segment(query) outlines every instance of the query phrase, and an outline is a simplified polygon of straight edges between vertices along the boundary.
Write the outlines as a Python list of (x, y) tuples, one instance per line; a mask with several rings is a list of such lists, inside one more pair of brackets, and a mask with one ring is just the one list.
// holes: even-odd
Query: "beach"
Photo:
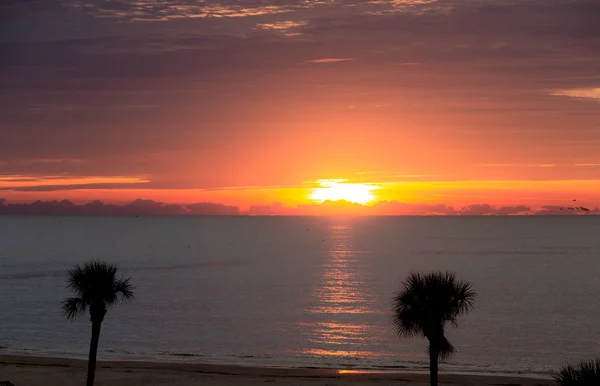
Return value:
[[(411, 373), (368, 373), (347, 372), (328, 369), (303, 369), (251, 367), (220, 365), (123, 361), (100, 361), (97, 368), (95, 385), (128, 386), (143, 385), (147, 386), (162, 385), (215, 385), (257, 386), (270, 383), (282, 386), (292, 385), (305, 386), (340, 386), (344, 385), (361, 386), (413, 385), (415, 386), (428, 385), (428, 375)], [(80, 385), (86, 380), (87, 362), (83, 360), (43, 357), (23, 356), (0, 356), (0, 381), (8, 380), (17, 386), (26, 385), (63, 386)], [(537, 386), (556, 385), (552, 380), (514, 377), (474, 375), (440, 374), (440, 384), (447, 385), (473, 386), (478, 385), (500, 386), (505, 385)]]

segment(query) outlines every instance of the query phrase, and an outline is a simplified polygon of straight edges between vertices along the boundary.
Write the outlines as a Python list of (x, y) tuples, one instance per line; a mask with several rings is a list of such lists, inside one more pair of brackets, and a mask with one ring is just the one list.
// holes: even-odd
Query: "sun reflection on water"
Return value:
[(308, 347), (302, 350), (303, 354), (314, 356), (355, 358), (377, 356), (378, 354), (369, 350), (362, 349), (373, 334), (373, 326), (364, 322), (364, 318), (359, 316), (373, 312), (372, 306), (373, 302), (365, 280), (368, 274), (364, 262), (356, 251), (352, 236), (353, 229), (351, 223), (337, 223), (329, 226), (331, 244), (328, 255), (322, 265), (322, 271), (320, 279), (316, 284), (313, 294), (313, 305), (306, 311), (318, 317), (318, 321), (311, 324), (307, 338)]

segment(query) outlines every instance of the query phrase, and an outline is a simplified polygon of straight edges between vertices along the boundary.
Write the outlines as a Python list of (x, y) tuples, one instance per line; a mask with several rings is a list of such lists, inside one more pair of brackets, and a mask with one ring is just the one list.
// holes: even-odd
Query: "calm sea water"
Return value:
[(412, 271), (451, 270), (473, 283), (478, 293), (475, 310), (460, 321), (460, 327), (447, 332), (459, 352), (441, 368), (446, 371), (544, 373), (568, 361), (590, 357), (600, 352), (600, 217), (543, 217), (315, 218), (254, 218), (154, 218), (0, 217), (0, 353), (86, 357), (91, 329), (87, 316), (70, 323), (61, 316), (60, 301), (70, 295), (64, 287), (65, 269), (95, 257), (118, 263), (125, 275), (131, 276), (136, 289), (136, 301), (111, 309), (103, 325), (99, 357), (253, 365), (402, 370), (426, 369), (425, 340), (397, 338), (391, 320), (391, 298), (405, 276)]

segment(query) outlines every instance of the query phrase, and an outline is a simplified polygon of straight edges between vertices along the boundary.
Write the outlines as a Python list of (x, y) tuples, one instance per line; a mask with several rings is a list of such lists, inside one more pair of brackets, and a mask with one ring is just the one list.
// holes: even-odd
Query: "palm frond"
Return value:
[(84, 313), (87, 309), (87, 305), (83, 299), (79, 298), (67, 298), (62, 304), (63, 314), (68, 318), (66, 319), (71, 320)]
[(134, 288), (130, 282), (130, 278), (115, 280), (113, 287), (113, 292), (123, 300), (131, 301), (134, 297)]
[(439, 358), (442, 362), (446, 360), (456, 352), (456, 351), (453, 345), (449, 342), (447, 338), (443, 337), (443, 338), (439, 344)]
[(437, 318), (440, 318), (444, 322), (450, 322), (456, 325), (456, 318), (472, 309), (475, 297), (476, 296), (471, 284), (469, 282), (457, 280), (453, 273), (445, 272), (434, 272), (425, 276), (425, 284), (428, 289), (429, 302)]
[(394, 297), (393, 317), (398, 335), (406, 337), (421, 335), (427, 338), (431, 343), (436, 341), (440, 352), (440, 358), (445, 359), (456, 351), (444, 336), (444, 325), (448, 322), (456, 326), (458, 316), (466, 313), (474, 306), (475, 292), (469, 282), (457, 280), (453, 273), (445, 272), (433, 272), (424, 275), (417, 273), (410, 273), (403, 283), (401, 288)]
[(456, 352), (454, 347), (445, 337), (441, 337), (437, 342), (430, 342), (427, 349), (427, 353), (431, 355), (431, 351), (435, 348), (438, 354), (438, 359), (442, 361), (446, 360)]
[(67, 271), (67, 287), (77, 294), (82, 295), (85, 289), (85, 285), (83, 281), (85, 276), (82, 266), (76, 265), (71, 270)]
[(423, 331), (421, 320), (422, 312), (422, 298), (421, 294), (424, 284), (421, 276), (417, 272), (409, 275), (403, 283), (402, 287), (394, 297), (394, 306), (393, 310), (394, 316), (394, 323), (396, 327), (398, 335), (404, 337), (409, 337), (421, 334)]
[(466, 281), (455, 281), (453, 286), (455, 291), (454, 298), (456, 305), (457, 310), (456, 315), (457, 316), (464, 314), (468, 312), (472, 309), (474, 305), (474, 301), (476, 297), (476, 293), (470, 283)]
[[(131, 300), (133, 297), (133, 288), (130, 282), (130, 278), (120, 279), (116, 278), (118, 266), (101, 261), (90, 261), (81, 265), (77, 265), (67, 272), (67, 287), (75, 293), (76, 298), (67, 299), (63, 304), (63, 308), (66, 316), (70, 319), (74, 317), (80, 313), (79, 309), (84, 309), (89, 308), (96, 318), (102, 319), (108, 307), (116, 303), (119, 299), (126, 300)], [(78, 299), (76, 305), (73, 299)], [(68, 308), (72, 306), (76, 308)]]

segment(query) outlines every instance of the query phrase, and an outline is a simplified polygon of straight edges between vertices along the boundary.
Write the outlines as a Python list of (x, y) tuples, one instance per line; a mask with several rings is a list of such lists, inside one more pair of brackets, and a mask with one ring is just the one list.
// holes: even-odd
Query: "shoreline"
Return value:
[[(141, 360), (103, 360), (98, 362), (96, 374), (97, 384), (126, 385), (162, 385), (166, 384), (191, 385), (195, 384), (254, 386), (268, 382), (277, 382), (283, 386), (342, 385), (351, 383), (355, 386), (379, 386), (403, 384), (419, 386), (428, 384), (428, 373), (404, 371), (398, 372), (338, 369), (288, 368), (213, 364), (164, 362)], [(0, 355), (0, 380), (8, 380), (17, 385), (62, 385), (79, 384), (85, 379), (87, 360), (51, 357), (14, 355)], [(467, 385), (499, 385), (546, 386), (555, 385), (554, 380), (524, 376), (440, 373), (440, 384)]]
[[(429, 375), (429, 367), (425, 362), (423, 366), (393, 366), (358, 367), (341, 365), (337, 367), (329, 366), (320, 367), (306, 363), (291, 364), (262, 362), (225, 362), (206, 360), (203, 356), (186, 354), (178, 355), (173, 354), (171, 358), (151, 356), (139, 356), (129, 355), (121, 356), (115, 355), (105, 356), (101, 359), (98, 359), (98, 363), (142, 363), (146, 364), (203, 366), (208, 367), (213, 366), (221, 368), (261, 369), (268, 370), (331, 371), (337, 373), (343, 373), (350, 374), (354, 373), (367, 374), (402, 374)], [(547, 380), (552, 380), (550, 372), (529, 372), (516, 370), (512, 371), (494, 370), (482, 371), (466, 369), (448, 369), (440, 368), (440, 374), (464, 376), (483, 376), (517, 378), (525, 378)], [(37, 352), (7, 351), (5, 347), (0, 346), (0, 365), (4, 358), (36, 358), (44, 360), (62, 360), (87, 362), (87, 356)], [(197, 357), (192, 359), (187, 357)]]

